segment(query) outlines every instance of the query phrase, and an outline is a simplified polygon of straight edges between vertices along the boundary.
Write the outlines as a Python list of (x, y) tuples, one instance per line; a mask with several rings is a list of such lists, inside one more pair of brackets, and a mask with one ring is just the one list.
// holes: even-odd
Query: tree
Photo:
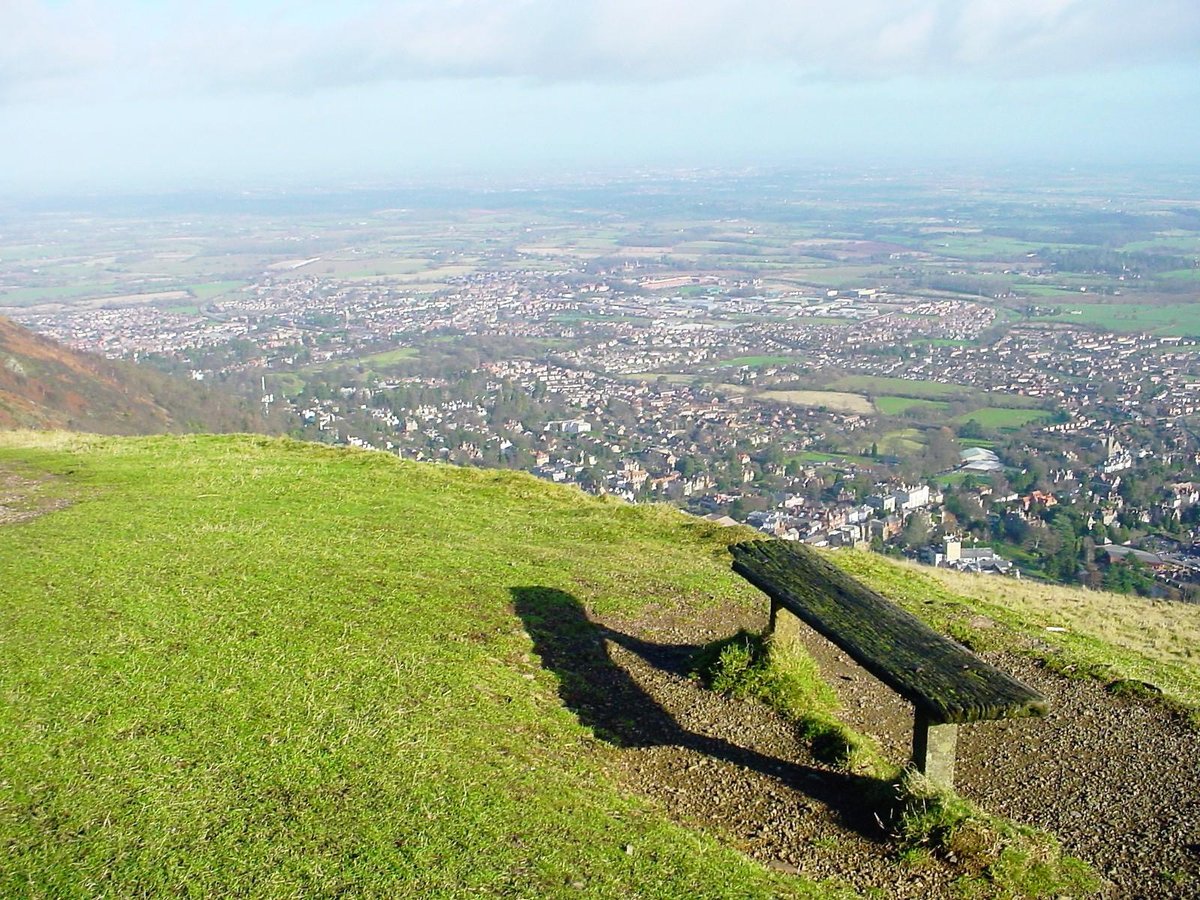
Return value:
[(914, 549), (924, 546), (929, 542), (931, 527), (931, 523), (927, 513), (922, 510), (917, 510), (910, 515), (900, 536), (900, 543), (908, 549)]
[(959, 446), (952, 433), (947, 427), (929, 430), (926, 448), (923, 454), (927, 465), (932, 471), (941, 471), (955, 466), (959, 461)]
[(1154, 587), (1154, 578), (1145, 565), (1131, 554), (1123, 559), (1110, 563), (1103, 579), (1104, 589), (1120, 593), (1137, 593), (1143, 596), (1150, 596)]
[(985, 439), (986, 433), (982, 425), (976, 419), (970, 418), (958, 428), (958, 437), (969, 440)]

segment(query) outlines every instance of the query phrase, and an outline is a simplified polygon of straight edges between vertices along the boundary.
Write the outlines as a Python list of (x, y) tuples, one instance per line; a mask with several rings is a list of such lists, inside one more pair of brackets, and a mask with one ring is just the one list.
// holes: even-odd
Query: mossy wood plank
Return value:
[(859, 664), (910, 701), (934, 723), (962, 723), (992, 719), (1046, 715), (1046, 698), (975, 656), (963, 646), (933, 631), (923, 622), (854, 579), (807, 547), (783, 541), (755, 541), (732, 546), (733, 570), (848, 653)]

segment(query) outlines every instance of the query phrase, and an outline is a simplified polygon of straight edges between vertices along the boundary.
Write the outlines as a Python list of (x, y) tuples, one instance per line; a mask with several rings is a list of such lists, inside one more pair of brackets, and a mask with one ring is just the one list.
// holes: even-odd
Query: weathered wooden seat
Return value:
[(958, 725), (983, 720), (1046, 715), (1047, 699), (984, 661), (958, 643), (933, 631), (924, 623), (859, 582), (809, 548), (790, 542), (770, 540), (732, 545), (733, 569), (771, 598), (771, 631), (779, 638), (795, 638), (801, 620), (838, 646), (861, 666), (915, 705), (913, 760), (918, 769), (935, 782), (952, 788)]

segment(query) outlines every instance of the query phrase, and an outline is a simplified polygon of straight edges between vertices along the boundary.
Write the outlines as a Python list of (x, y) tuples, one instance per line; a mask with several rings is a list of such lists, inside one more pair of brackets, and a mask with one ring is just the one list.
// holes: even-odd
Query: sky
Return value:
[(1194, 164), (1200, 157), (1200, 3), (1195, 0), (449, 0), (307, 2), (134, 0), (0, 0), (0, 193), (402, 183), (450, 177), (497, 178), (642, 169), (855, 165), (977, 168), (1038, 165), (1073, 167)]

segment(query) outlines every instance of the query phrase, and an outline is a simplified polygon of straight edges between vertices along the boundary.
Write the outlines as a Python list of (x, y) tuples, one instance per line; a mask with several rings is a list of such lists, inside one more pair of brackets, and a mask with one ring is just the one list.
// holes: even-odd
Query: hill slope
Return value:
[(262, 430), (262, 422), (245, 403), (201, 385), (181, 381), (143, 367), (77, 352), (0, 316), (0, 428), (64, 429), (113, 434), (139, 434), (204, 430), (215, 431)]
[(804, 892), (709, 839), (680, 828), (617, 790), (596, 759), (603, 749), (559, 703), (554, 675), (540, 666), (514, 606), (514, 589), (559, 589), (600, 610), (746, 594), (713, 555), (723, 546), (710, 525), (684, 527), (677, 516), (599, 502), (513, 474), (403, 464), (384, 456), (252, 438), (53, 439), (9, 435), (0, 462), (34, 482), (41, 472), (58, 473), (41, 491), (75, 493), (72, 506), (6, 528), (0, 539), (0, 696), (0, 842), (0, 895), (163, 894), (306, 896), (554, 895), (763, 896)]
[(732, 848), (787, 868), (913, 896), (947, 896), (957, 872), (936, 861), (903, 862), (861, 807), (862, 779), (821, 768), (784, 723), (759, 706), (706, 693), (679, 667), (695, 644), (765, 618), (761, 597), (729, 571), (726, 545), (740, 534), (666, 509), (608, 502), (512, 473), (404, 463), (387, 456), (253, 437), (107, 438), (21, 433), (0, 434), (0, 505), (21, 509), (0, 526), (0, 745), (0, 896), (173, 894), (284, 896), (844, 896), (843, 889), (772, 871)]

